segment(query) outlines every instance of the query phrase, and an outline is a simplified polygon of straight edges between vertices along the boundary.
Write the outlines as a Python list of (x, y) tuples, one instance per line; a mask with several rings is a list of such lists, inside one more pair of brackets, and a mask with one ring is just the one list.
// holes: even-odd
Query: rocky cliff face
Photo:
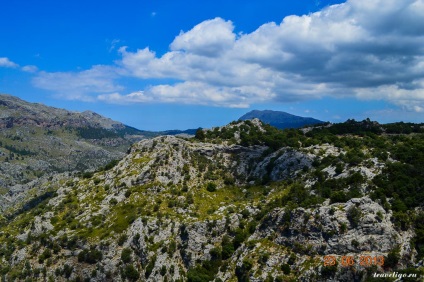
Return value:
[[(411, 271), (422, 272), (421, 238), (418, 234), (422, 206), (413, 206), (408, 212), (412, 220), (403, 226), (394, 199), (383, 201), (381, 196), (374, 193), (380, 177), (386, 175), (385, 168), (399, 162), (392, 156), (388, 158), (369, 155), (373, 148), (362, 148), (358, 154), (351, 157), (350, 147), (335, 143), (329, 144), (293, 131), (282, 133), (273, 130), (258, 121), (237, 123), (196, 134), (199, 139), (185, 139), (172, 136), (165, 136), (141, 141), (131, 146), (128, 154), (116, 165), (94, 173), (55, 177), (43, 184), (45, 193), (25, 209), (16, 211), (3, 219), (0, 228), (0, 271), (6, 280), (45, 279), (57, 281), (77, 280), (106, 281), (366, 281), (374, 272), (378, 273), (414, 267)], [(361, 256), (377, 258), (368, 265), (359, 265)], [(334, 256), (339, 262), (335, 265), (324, 265), (326, 256)], [(352, 256), (356, 264), (344, 266), (340, 261), (347, 256)], [(346, 140), (354, 141), (358, 137), (350, 136)], [(386, 261), (378, 265), (377, 257)], [(280, 140), (279, 146), (274, 145), (273, 140)], [(247, 136), (258, 136), (253, 141)], [(284, 142), (295, 145), (286, 147)]]

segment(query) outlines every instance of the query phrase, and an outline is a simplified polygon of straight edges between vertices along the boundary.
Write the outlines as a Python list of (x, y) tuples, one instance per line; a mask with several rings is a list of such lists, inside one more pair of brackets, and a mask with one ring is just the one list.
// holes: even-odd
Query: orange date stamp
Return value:
[[(376, 265), (377, 266), (384, 266), (384, 257), (382, 256), (359, 256), (359, 265), (364, 267), (368, 267)], [(341, 256), (339, 261), (341, 266), (347, 267), (352, 266), (353, 266), (358, 262), (355, 258), (354, 256)], [(326, 255), (328, 256), (324, 256), (323, 265), (326, 266), (332, 266), (336, 265), (338, 261), (336, 256), (332, 255)]]

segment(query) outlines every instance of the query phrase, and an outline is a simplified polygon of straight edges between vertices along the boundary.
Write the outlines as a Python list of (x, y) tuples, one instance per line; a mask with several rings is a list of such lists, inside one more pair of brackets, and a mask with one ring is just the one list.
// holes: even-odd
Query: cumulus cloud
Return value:
[(53, 73), (41, 72), (33, 79), (34, 86), (44, 89), (53, 91), (58, 97), (71, 100), (94, 101), (92, 94), (119, 91), (124, 89), (113, 81), (117, 76), (115, 68), (107, 66), (97, 65), (88, 70), (80, 72), (57, 72)]
[(37, 66), (33, 65), (26, 65), (22, 67), (18, 66), (20, 65), (10, 60), (9, 58), (5, 57), (0, 57), (0, 67), (11, 68), (20, 68), (21, 71), (27, 72), (34, 73), (38, 71), (38, 70)]
[(234, 27), (231, 21), (225, 21), (220, 18), (217, 18), (205, 21), (195, 26), (194, 28), (187, 32), (181, 32), (170, 45), (172, 51), (181, 51), (191, 53), (195, 55), (211, 57), (220, 57), (234, 45), (236, 35), (233, 33)]
[(0, 67), (12, 68), (16, 68), (20, 66), (19, 65), (10, 60), (6, 57), (0, 57)]
[[(344, 3), (327, 7), (318, 12), (307, 15), (285, 17), (281, 23), (267, 23), (248, 34), (235, 34), (233, 22), (217, 18), (200, 23), (188, 31), (183, 31), (171, 42), (169, 52), (159, 56), (152, 50), (145, 48), (130, 52), (125, 46), (119, 49), (122, 59), (113, 67), (120, 76), (131, 76), (141, 80), (157, 78), (174, 80), (178, 83), (154, 85), (129, 94), (121, 94), (115, 84), (109, 80), (117, 77), (106, 75), (92, 81), (85, 79), (85, 87), (99, 94), (98, 99), (111, 102), (158, 102), (196, 104), (236, 107), (243, 107), (254, 103), (275, 101), (282, 102), (319, 98), (324, 96), (341, 97), (355, 97), (359, 99), (384, 99), (411, 111), (423, 111), (424, 104), (424, 0), (418, 0), (350, 0)], [(70, 80), (85, 76), (85, 72), (70, 74)], [(52, 79), (68, 79), (67, 74), (53, 75)], [(44, 73), (46, 88), (49, 74)]]
[(99, 95), (97, 99), (111, 103), (124, 103), (151, 102), (158, 101), (166, 103), (193, 104), (215, 106), (224, 106), (238, 108), (243, 108), (248, 107), (250, 101), (253, 95), (257, 101), (259, 94), (262, 101), (269, 101), (273, 94), (265, 89), (256, 88), (248, 86), (244, 86), (236, 88), (228, 87), (223, 87), (219, 88), (200, 82), (184, 82), (173, 85), (162, 84), (149, 87), (143, 91), (139, 91), (124, 95), (117, 93)]

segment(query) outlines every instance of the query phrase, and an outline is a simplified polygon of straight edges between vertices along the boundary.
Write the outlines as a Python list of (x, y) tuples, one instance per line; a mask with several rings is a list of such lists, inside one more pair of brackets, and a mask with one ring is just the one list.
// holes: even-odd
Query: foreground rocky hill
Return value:
[(55, 177), (44, 183), (41, 190), (45, 192), (21, 209), (3, 216), (0, 227), (0, 273), (6, 281), (267, 281), (372, 281), (374, 274), (397, 272), (415, 275), (413, 282), (423, 278), (424, 239), (423, 190), (423, 133), (420, 125), (400, 124), (383, 126), (369, 121), (357, 122), (353, 121), (325, 127), (280, 131), (257, 120), (230, 123), (224, 127), (198, 131), (195, 138), (187, 139), (171, 136), (163, 136), (138, 142), (121, 161), (96, 172)]

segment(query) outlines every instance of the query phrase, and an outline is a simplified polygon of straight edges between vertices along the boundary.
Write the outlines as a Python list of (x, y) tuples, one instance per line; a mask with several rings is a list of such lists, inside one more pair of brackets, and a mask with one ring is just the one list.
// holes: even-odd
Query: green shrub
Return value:
[(329, 266), (323, 266), (321, 269), (321, 276), (324, 278), (328, 278), (332, 277), (336, 274), (337, 270), (337, 265), (333, 265)]
[(340, 233), (342, 233), (342, 234), (346, 232), (347, 230), (347, 224), (344, 222), (343, 221), (340, 225)]
[(127, 239), (128, 238), (126, 234), (122, 234), (118, 239), (118, 242), (117, 242), (119, 246), (122, 246), (125, 242)]
[(63, 268), (63, 276), (64, 274), (65, 278), (69, 278), (71, 276), (73, 269), (73, 267), (69, 266), (71, 265), (65, 264)]
[(125, 197), (127, 198), (131, 195), (131, 191), (129, 190), (128, 189), (125, 193)]
[(168, 253), (171, 257), (175, 252), (177, 248), (177, 245), (175, 241), (173, 240), (172, 240), (169, 245), (168, 252)]
[(246, 239), (248, 235), (245, 231), (240, 228), (238, 228), (235, 232), (235, 234), (233, 242), (234, 249), (237, 249)]
[(89, 179), (90, 178), (95, 174), (92, 172), (86, 171), (88, 172), (84, 172), (82, 175), (82, 177), (85, 179)]
[(258, 262), (259, 263), (263, 265), (265, 265), (268, 260), (270, 256), (268, 253), (264, 253), (266, 254), (262, 254), (259, 259)]
[(156, 258), (157, 258), (155, 254), (149, 261), (146, 267), (145, 272), (145, 278), (147, 279), (149, 277), (153, 270), (154, 266), (156, 262)]
[(210, 192), (214, 192), (216, 191), (216, 187), (217, 187), (215, 183), (209, 182), (207, 185), (206, 189), (208, 189), (206, 190)]
[(221, 245), (222, 247), (222, 258), (225, 260), (231, 257), (234, 252), (235, 251), (234, 246), (230, 239), (226, 234), (223, 238)]
[(124, 263), (128, 263), (131, 262), (132, 259), (131, 254), (132, 254), (132, 250), (128, 248), (124, 248), (121, 253), (121, 259)]
[(331, 203), (343, 203), (347, 201), (349, 199), (344, 191), (335, 191), (331, 193), (330, 198)]
[(235, 184), (235, 180), (234, 177), (233, 177), (230, 175), (226, 175), (224, 178), (224, 184), (227, 185), (233, 185)]
[(250, 270), (251, 270), (253, 266), (253, 262), (247, 259), (245, 259), (242, 264), (241, 266), (237, 266), (235, 272), (237, 278), (239, 282), (246, 282), (251, 280), (249, 278), (250, 274)]
[(132, 264), (130, 264), (125, 266), (123, 272), (123, 276), (127, 278), (130, 281), (137, 281), (139, 279), (140, 275), (138, 271), (136, 270)]
[(51, 257), (52, 255), (52, 254), (51, 250), (46, 248), (47, 249), (44, 249), (43, 253), (40, 255), (38, 261), (39, 259), (39, 263), (43, 263), (44, 261), (45, 260)]
[(113, 160), (111, 161), (107, 164), (105, 165), (104, 170), (106, 171), (111, 169), (116, 166), (119, 162), (119, 160)]
[(218, 261), (222, 259), (222, 250), (220, 248), (214, 247), (216, 248), (212, 248), (209, 253), (210, 253), (211, 257), (211, 260), (214, 261)]
[(357, 207), (353, 205), (348, 209), (347, 213), (347, 217), (350, 222), (354, 227), (358, 226), (358, 225), (360, 221), (361, 216), (362, 218), (362, 213), (360, 209)]
[(191, 268), (187, 273), (187, 276), (188, 282), (203, 282), (212, 281), (213, 279), (213, 275), (206, 269), (201, 266), (196, 266), (195, 268)]
[(292, 253), (289, 258), (288, 261), (288, 265), (293, 265), (296, 261), (296, 255), (293, 253)]
[(85, 262), (90, 264), (94, 264), (98, 262), (102, 259), (103, 255), (102, 255), (101, 251), (94, 249), (90, 249), (92, 250), (85, 250), (81, 251), (78, 255), (78, 262)]
[(195, 136), (195, 138), (201, 141), (205, 140), (205, 138), (206, 136), (204, 131), (200, 128), (196, 131)]
[(400, 248), (398, 247), (396, 247), (389, 252), (384, 262), (384, 265), (385, 267), (394, 268), (396, 267), (400, 259)]
[(160, 272), (161, 276), (165, 276), (167, 272), (167, 269), (165, 265), (164, 264), (161, 268)]
[(337, 163), (335, 170), (335, 173), (338, 175), (342, 173), (344, 168), (344, 165), (341, 163)]
[(290, 265), (288, 264), (283, 264), (281, 267), (281, 269), (285, 275), (289, 275), (291, 271)]

